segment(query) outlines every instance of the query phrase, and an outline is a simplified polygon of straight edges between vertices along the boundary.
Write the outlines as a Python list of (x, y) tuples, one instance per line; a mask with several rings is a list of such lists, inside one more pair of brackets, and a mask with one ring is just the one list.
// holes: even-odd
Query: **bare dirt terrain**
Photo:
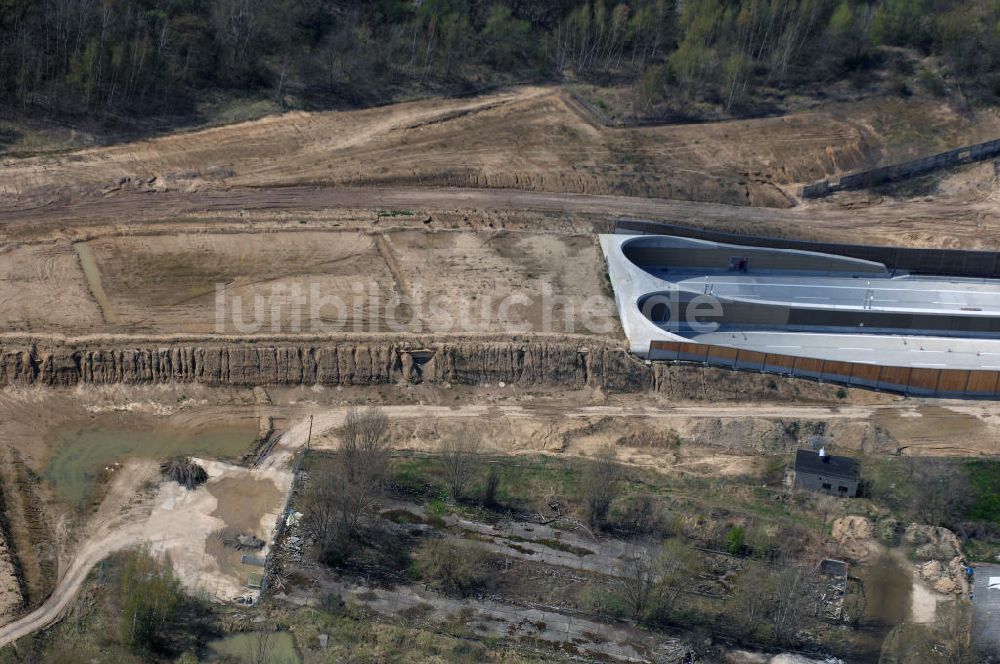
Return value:
[(316, 210), (362, 209), (369, 228), (376, 210), (411, 209), (457, 215), (458, 222), (478, 227), (511, 220), (508, 210), (607, 215), (630, 214), (693, 223), (852, 239), (856, 229), (864, 228), (867, 240), (904, 244), (979, 246), (996, 238), (995, 172), (978, 166), (918, 185), (880, 192), (845, 194), (803, 206), (796, 198), (801, 184), (865, 166), (991, 138), (1000, 126), (997, 115), (985, 110), (970, 118), (933, 99), (834, 106), (827, 111), (742, 121), (627, 129), (602, 127), (578, 111), (557, 89), (531, 88), (474, 99), (422, 101), (362, 111), (283, 115), (251, 122), (66, 154), (0, 162), (0, 224), (8, 239), (37, 237), (42, 229), (72, 226), (85, 236), (87, 222), (125, 230), (136, 224), (210, 215), (248, 224), (261, 217), (251, 211), (297, 211), (315, 219)]
[(35, 198), (73, 183), (74, 188), (107, 192), (137, 186), (149, 190), (202, 188), (219, 182), (234, 186), (341, 185), (430, 185), (493, 187), (585, 193), (620, 193), (744, 204), (788, 205), (784, 194), (767, 180), (787, 183), (808, 181), (824, 174), (861, 165), (879, 143), (866, 127), (814, 114), (713, 125), (611, 130), (593, 124), (568, 105), (558, 90), (530, 88), (475, 99), (412, 102), (371, 110), (331, 113), (293, 113), (242, 124), (175, 135), (124, 146), (79, 151), (70, 159), (45, 157), (5, 163), (4, 194)]
[[(425, 404), (386, 406), (400, 450), (435, 450), (443, 437), (458, 426), (475, 426), (492, 454), (542, 453), (560, 455), (589, 456), (608, 442), (619, 447), (625, 462), (666, 472), (711, 477), (756, 473), (761, 451), (780, 452), (798, 447), (809, 429), (803, 425), (820, 422), (829, 428), (837, 445), (847, 449), (857, 439), (845, 433), (865, 427), (872, 417), (905, 417), (911, 407), (904, 405), (843, 406), (839, 408), (759, 404), (688, 406), (657, 403), (587, 406), (579, 401), (546, 399), (539, 402), (482, 392), (483, 405), (435, 406)], [(329, 450), (337, 446), (335, 432), (349, 407), (324, 405), (339, 398), (336, 393), (296, 392), (300, 397), (286, 402), (287, 392), (263, 410), (292, 424), (262, 465), (251, 469), (204, 459), (210, 482), (193, 492), (159, 480), (153, 460), (133, 460), (115, 474), (99, 508), (84, 521), (85, 527), (65, 547), (65, 562), (52, 596), (36, 611), (0, 630), (0, 645), (56, 620), (72, 599), (91, 566), (114, 551), (141, 544), (168, 556), (188, 588), (226, 600), (246, 593), (245, 576), (254, 570), (215, 545), (217, 532), (228, 527), (264, 536), (272, 531), (292, 479), (289, 464), (295, 451), (305, 444), (312, 416), (312, 448)], [(177, 421), (180, 414), (197, 422), (233, 407), (176, 400), (176, 390), (148, 390), (136, 401), (117, 396), (118, 405), (146, 418), (154, 411), (165, 421)], [(992, 428), (1000, 414), (993, 406), (952, 404), (939, 409), (957, 421), (971, 420)], [(86, 413), (96, 397), (82, 394), (79, 410)], [(729, 432), (730, 439), (719, 439), (713, 420)], [(101, 401), (115, 400), (107, 390)], [(44, 447), (44, 440), (23, 442)]]
[[(527, 88), (471, 99), (421, 101), (362, 111), (287, 114), (258, 121), (61, 154), (0, 160), (0, 346), (51, 341), (73, 351), (81, 341), (129, 348), (185, 335), (254, 344), (256, 334), (396, 336), (505, 335), (511, 325), (522, 338), (567, 339), (575, 356), (597, 341), (614, 346), (622, 341), (594, 233), (627, 216), (794, 237), (919, 246), (995, 248), (1000, 239), (1000, 202), (994, 165), (984, 164), (891, 190), (845, 194), (807, 204), (796, 198), (801, 184), (866, 166), (995, 137), (1000, 118), (986, 111), (970, 119), (933, 100), (877, 107), (857, 104), (789, 116), (711, 124), (614, 129), (598, 125), (556, 89)], [(740, 398), (738, 383), (711, 392), (702, 373), (699, 385), (679, 380), (669, 395), (555, 391), (470, 377), (470, 386), (371, 383), (369, 387), (269, 386), (269, 400), (244, 389), (186, 384), (5, 388), (0, 392), (0, 471), (9, 526), (3, 534), (11, 564), (0, 554), (0, 616), (39, 607), (0, 631), (0, 644), (50, 624), (65, 611), (92, 565), (115, 550), (143, 543), (169, 555), (187, 585), (226, 600), (245, 592), (247, 570), (216, 536), (224, 528), (270, 533), (291, 482), (290, 458), (306, 437), (308, 415), (315, 415), (314, 445), (334, 447), (333, 431), (350, 403), (386, 403), (398, 450), (426, 453), (459, 426), (472, 426), (493, 453), (587, 456), (612, 443), (627, 463), (681, 476), (722, 479), (763, 473), (764, 456), (787, 454), (815, 434), (828, 437), (834, 447), (875, 454), (996, 455), (1000, 412), (993, 403), (926, 402), (853, 391), (836, 403), (828, 386), (807, 385), (818, 404)], [(264, 417), (285, 432), (277, 449), (255, 470), (206, 457), (210, 483), (194, 492), (160, 484), (152, 459), (134, 459), (96, 479), (98, 507), (74, 513), (45, 475), (65, 430), (96, 424), (108, 413), (171, 432)], [(294, 290), (314, 288), (325, 297), (349, 303), (342, 312), (321, 305), (310, 323), (297, 324)], [(393, 326), (386, 302), (439, 295), (437, 306), (404, 311), (404, 328)], [(726, 401), (693, 404), (689, 399), (719, 395)], [(495, 303), (511, 296), (523, 299), (502, 311)], [(927, 619), (927, 596), (913, 609)]]

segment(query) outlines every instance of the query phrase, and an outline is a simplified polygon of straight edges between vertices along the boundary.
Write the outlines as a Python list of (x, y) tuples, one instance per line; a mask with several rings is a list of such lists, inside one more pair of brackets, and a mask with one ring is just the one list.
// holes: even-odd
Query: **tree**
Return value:
[(341, 443), (338, 457), (343, 470), (351, 482), (359, 484), (380, 484), (384, 477), (388, 461), (388, 437), (389, 427), (388, 418), (384, 411), (375, 406), (369, 406), (363, 412), (353, 408), (347, 412), (341, 435)]
[(509, 7), (499, 4), (494, 4), (491, 8), (481, 34), (486, 46), (487, 57), (496, 67), (510, 68), (527, 59), (532, 48), (531, 31), (531, 25), (527, 21), (514, 17)]
[(875, 40), (880, 43), (904, 46), (912, 46), (925, 49), (930, 46), (932, 38), (932, 19), (934, 11), (929, 0), (883, 0), (875, 13), (872, 23), (872, 33)]
[(973, 646), (973, 608), (971, 602), (963, 597), (938, 604), (936, 612), (936, 619), (934, 627), (935, 634), (940, 644), (939, 650), (950, 664), (971, 664), (976, 661), (981, 661), (976, 656)]
[(754, 564), (747, 567), (736, 580), (729, 603), (729, 612), (741, 635), (747, 637), (753, 637), (764, 625), (765, 619), (770, 602), (770, 590), (768, 582), (768, 576), (761, 565)]
[(496, 504), (500, 481), (499, 473), (494, 465), (490, 465), (486, 478), (484, 482), (481, 500), (482, 505), (486, 507), (491, 507)]
[(792, 643), (796, 634), (802, 628), (804, 619), (813, 605), (815, 579), (812, 574), (797, 566), (785, 566), (772, 579), (773, 586), (772, 604), (769, 610), (769, 616), (772, 627), (772, 634), (778, 643)]
[(480, 446), (479, 440), (472, 431), (464, 427), (444, 438), (440, 450), (443, 474), (452, 496), (456, 500), (460, 500), (468, 487), (478, 473), (481, 465)]
[(701, 558), (694, 549), (681, 538), (672, 538), (665, 541), (661, 547), (657, 559), (658, 583), (655, 598), (655, 608), (658, 615), (662, 615), (672, 610), (684, 589), (690, 587), (692, 578), (696, 576), (702, 565)]
[(697, 554), (685, 543), (678, 539), (671, 539), (664, 542), (657, 552), (654, 546), (636, 546), (621, 564), (617, 581), (621, 593), (634, 617), (640, 618), (651, 613), (654, 619), (661, 620), (673, 610), (681, 593), (688, 587), (700, 564)]
[(968, 600), (961, 598), (938, 604), (935, 623), (931, 624), (904, 623), (896, 628), (884, 639), (880, 661), (885, 664), (969, 664), (995, 661), (996, 650), (995, 643), (982, 642), (985, 652), (976, 652), (973, 644), (972, 607)]
[(599, 450), (587, 467), (582, 478), (584, 497), (584, 508), (586, 517), (592, 529), (601, 529), (606, 525), (608, 513), (612, 502), (620, 492), (621, 467), (617, 457), (617, 451), (612, 445), (606, 445)]
[(273, 631), (269, 626), (260, 625), (251, 639), (247, 643), (248, 657), (247, 661), (251, 664), (269, 664), (275, 645), (273, 641)]
[(953, 462), (933, 459), (924, 459), (916, 460), (911, 456), (913, 485), (922, 489), (913, 492), (913, 511), (923, 523), (940, 526), (949, 526), (965, 517), (973, 500), (973, 493), (968, 474), (962, 466)]
[(149, 651), (158, 649), (170, 634), (175, 611), (183, 598), (179, 580), (175, 577), (169, 561), (163, 562), (157, 560), (143, 550), (127, 554), (118, 582), (118, 593), (121, 609), (118, 622), (119, 638), (123, 644), (136, 651)]
[(742, 635), (749, 638), (767, 639), (780, 644), (792, 643), (815, 607), (815, 576), (807, 570), (792, 564), (787, 564), (773, 569), (758, 563), (750, 563), (735, 583), (730, 601), (729, 612)]
[(351, 553), (356, 539), (366, 519), (370, 517), (383, 492), (389, 457), (388, 440), (388, 418), (381, 409), (372, 406), (363, 411), (352, 409), (348, 411), (341, 433), (340, 448), (330, 462), (318, 464), (311, 473), (304, 496), (304, 523), (316, 538), (321, 558), (328, 562), (343, 562)]
[(646, 611), (652, 598), (657, 579), (652, 557), (646, 547), (640, 546), (635, 548), (625, 559), (620, 566), (617, 581), (623, 596), (634, 618), (640, 618)]
[(745, 531), (743, 527), (738, 525), (730, 528), (727, 533), (725, 539), (725, 544), (726, 550), (730, 555), (739, 556), (743, 554), (745, 547)]

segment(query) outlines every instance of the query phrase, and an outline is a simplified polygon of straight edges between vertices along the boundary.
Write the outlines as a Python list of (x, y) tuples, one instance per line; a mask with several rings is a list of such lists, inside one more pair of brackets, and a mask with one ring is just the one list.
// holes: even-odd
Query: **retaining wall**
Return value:
[(745, 246), (790, 249), (833, 254), (881, 263), (891, 270), (903, 270), (911, 273), (983, 278), (1000, 278), (1000, 253), (988, 251), (908, 248), (883, 246), (816, 242), (759, 236), (742, 235), (665, 223), (631, 219), (620, 219), (615, 224), (616, 230), (647, 234), (671, 235)]
[(837, 181), (825, 180), (805, 186), (800, 193), (803, 198), (814, 198), (823, 197), (839, 191), (861, 189), (902, 180), (932, 172), (941, 169), (986, 160), (1000, 155), (1000, 139), (990, 141), (960, 148), (897, 164), (868, 170), (844, 176)]
[(777, 374), (918, 396), (961, 398), (973, 397), (1000, 398), (1000, 371), (896, 367), (859, 363), (824, 360), (746, 350), (713, 345), (684, 342), (651, 341), (648, 359), (653, 360), (692, 362), (734, 369)]

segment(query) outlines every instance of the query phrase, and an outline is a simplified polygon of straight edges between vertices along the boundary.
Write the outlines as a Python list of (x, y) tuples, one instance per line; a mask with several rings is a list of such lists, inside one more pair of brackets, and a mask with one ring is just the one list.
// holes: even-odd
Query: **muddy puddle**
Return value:
[(53, 484), (59, 498), (70, 504), (83, 505), (92, 492), (96, 482), (110, 465), (134, 457), (160, 459), (181, 455), (190, 455), (224, 459), (237, 457), (248, 449), (258, 436), (258, 424), (255, 418), (189, 428), (140, 422), (122, 415), (109, 415), (96, 418), (85, 426), (68, 428), (57, 432), (53, 455), (43, 473), (44, 478)]
[(254, 664), (258, 662), (267, 662), (271, 664), (298, 664), (302, 661), (296, 649), (293, 635), (285, 630), (271, 633), (264, 637), (258, 632), (244, 632), (232, 634), (209, 643), (210, 656), (208, 661), (219, 661), (224, 658), (228, 661), (237, 661), (243, 664)]
[(892, 553), (885, 553), (867, 567), (857, 570), (864, 583), (867, 604), (865, 609), (863, 621), (878, 626), (892, 627), (910, 619), (911, 610), (912, 574)]
[(245, 477), (227, 477), (207, 485), (208, 491), (218, 500), (217, 509), (211, 514), (225, 521), (225, 528), (211, 536), (206, 543), (206, 552), (214, 558), (223, 574), (249, 580), (252, 575), (260, 575), (264, 569), (258, 565), (245, 563), (242, 556), (259, 557), (259, 552), (254, 550), (240, 550), (226, 545), (223, 540), (240, 535), (252, 535), (266, 541), (271, 535), (261, 527), (262, 516), (280, 510), (284, 497), (272, 480), (266, 479), (249, 479)]
[(858, 649), (857, 662), (878, 662), (883, 639), (895, 626), (911, 619), (912, 573), (904, 561), (891, 552), (886, 552), (868, 566), (854, 568), (852, 573), (861, 578), (864, 584), (866, 606), (856, 639)]
[(90, 290), (101, 309), (106, 323), (113, 324), (118, 321), (113, 307), (103, 288), (99, 268), (95, 257), (89, 245), (85, 242), (75, 242), (73, 246), (77, 253)]

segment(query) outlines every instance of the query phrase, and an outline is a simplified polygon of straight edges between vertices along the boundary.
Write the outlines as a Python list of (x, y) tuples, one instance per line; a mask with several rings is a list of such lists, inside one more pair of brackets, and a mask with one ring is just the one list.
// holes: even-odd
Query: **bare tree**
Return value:
[(699, 559), (693, 550), (680, 539), (665, 540), (657, 553), (654, 546), (637, 546), (623, 562), (617, 579), (619, 587), (634, 617), (640, 617), (652, 609), (656, 615), (662, 617), (673, 609), (680, 595), (696, 573), (699, 566)]
[(304, 497), (305, 526), (315, 535), (322, 558), (329, 560), (342, 560), (348, 556), (353, 544), (366, 519), (370, 516), (383, 492), (389, 457), (388, 438), (388, 418), (378, 407), (369, 407), (365, 411), (349, 410), (341, 434), (341, 445), (335, 457), (328, 463), (317, 465), (310, 474)]
[(637, 546), (621, 564), (617, 581), (623, 596), (634, 618), (639, 618), (644, 614), (652, 599), (657, 581), (657, 577), (652, 558), (645, 546)]
[(347, 412), (342, 432), (339, 456), (341, 464), (349, 479), (354, 482), (380, 482), (384, 477), (388, 460), (387, 448), (389, 427), (388, 418), (384, 411), (376, 406), (369, 406), (363, 412), (353, 408)]
[(702, 565), (701, 558), (686, 542), (679, 538), (673, 538), (665, 541), (661, 547), (657, 560), (658, 584), (657, 588), (656, 599), (660, 612), (668, 611), (674, 607), (685, 588), (690, 587), (692, 578), (697, 574)]
[(497, 496), (499, 489), (500, 480), (499, 473), (495, 466), (491, 465), (489, 469), (484, 483), (481, 501), (484, 506), (491, 507), (496, 504)]
[(620, 491), (621, 467), (617, 457), (617, 451), (612, 445), (602, 447), (587, 468), (582, 478), (584, 495), (584, 505), (587, 519), (594, 530), (602, 528), (606, 525), (608, 512), (613, 501)]
[(952, 601), (939, 604), (937, 608), (935, 630), (939, 645), (938, 651), (942, 653), (950, 664), (970, 664), (975, 661), (983, 661), (975, 656), (973, 640), (973, 608), (970, 602), (963, 598), (958, 598)]
[(467, 488), (478, 473), (481, 465), (480, 442), (473, 432), (463, 426), (457, 431), (446, 437), (442, 442), (440, 449), (444, 478), (454, 499), (458, 500), (463, 496)]
[(248, 661), (254, 664), (269, 664), (271, 661), (271, 656), (275, 646), (273, 639), (273, 632), (270, 627), (262, 625), (248, 642), (247, 647), (249, 651)]
[(779, 641), (790, 642), (798, 631), (802, 629), (804, 620), (808, 614), (815, 594), (814, 590), (815, 576), (798, 566), (786, 566), (774, 578), (770, 615), (774, 637)]
[(752, 635), (758, 626), (763, 625), (770, 603), (770, 589), (766, 572), (758, 574), (767, 568), (755, 565), (744, 570), (737, 580), (730, 602), (732, 616), (744, 635)]

